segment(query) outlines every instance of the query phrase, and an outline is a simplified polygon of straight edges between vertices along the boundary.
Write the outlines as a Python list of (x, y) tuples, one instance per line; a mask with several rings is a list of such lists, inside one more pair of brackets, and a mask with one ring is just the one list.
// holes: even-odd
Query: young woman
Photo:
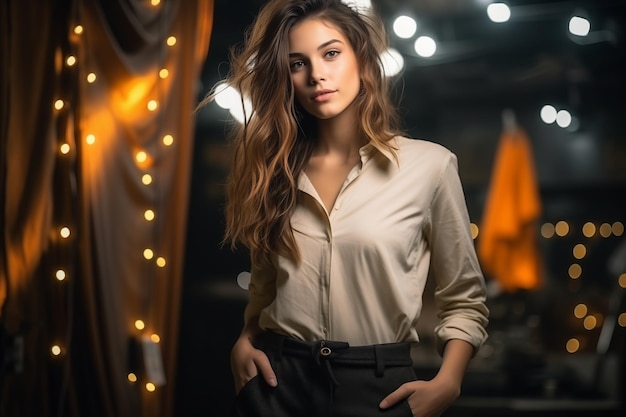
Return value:
[[(253, 111), (234, 136), (234, 157), (227, 190), (225, 242), (245, 244), (251, 254), (251, 280), (244, 327), (230, 354), (237, 395), (231, 416), (285, 417), (322, 416), (438, 416), (457, 398), (468, 362), (486, 338), (487, 315), (484, 281), (475, 253), (455, 156), (441, 145), (405, 137), (399, 130), (379, 56), (386, 49), (386, 36), (380, 20), (374, 14), (357, 11), (338, 0), (271, 0), (262, 8), (241, 49), (233, 50), (229, 82), (251, 101)], [(422, 295), (428, 275), (435, 279), (440, 322), (434, 331), (443, 363), (433, 380), (420, 380), (413, 371), (410, 346), (420, 340), (416, 330), (422, 307)]]

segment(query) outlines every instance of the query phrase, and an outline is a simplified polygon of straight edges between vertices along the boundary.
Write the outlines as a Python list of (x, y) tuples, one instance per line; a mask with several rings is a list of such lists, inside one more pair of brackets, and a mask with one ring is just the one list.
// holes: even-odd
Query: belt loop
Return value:
[(378, 345), (374, 345), (374, 350), (376, 362), (376, 376), (381, 378), (384, 374), (385, 363), (384, 360), (384, 355), (382, 354), (381, 347)]

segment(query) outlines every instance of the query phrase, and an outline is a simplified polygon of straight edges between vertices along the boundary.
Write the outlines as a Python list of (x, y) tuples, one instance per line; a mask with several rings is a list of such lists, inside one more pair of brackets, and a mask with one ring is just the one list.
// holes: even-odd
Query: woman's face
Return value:
[(291, 77), (295, 91), (296, 97), (305, 110), (320, 119), (331, 119), (343, 113), (354, 101), (360, 91), (360, 77), (357, 59), (353, 49), (349, 42), (335, 26), (323, 20), (316, 18), (302, 20), (289, 31), (289, 57)]

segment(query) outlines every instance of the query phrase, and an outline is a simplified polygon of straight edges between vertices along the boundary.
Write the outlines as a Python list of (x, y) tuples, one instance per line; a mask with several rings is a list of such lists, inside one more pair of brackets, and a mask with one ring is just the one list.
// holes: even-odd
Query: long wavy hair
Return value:
[[(290, 215), (297, 201), (297, 179), (304, 168), (316, 144), (317, 121), (300, 106), (295, 97), (290, 75), (288, 33), (293, 26), (304, 19), (315, 17), (333, 24), (348, 40), (355, 52), (359, 66), (362, 88), (355, 101), (360, 116), (359, 133), (376, 148), (395, 152), (389, 141), (399, 133), (397, 113), (389, 94), (390, 86), (382, 66), (381, 55), (387, 48), (387, 37), (382, 20), (372, 12), (359, 11), (337, 0), (271, 0), (262, 7), (254, 22), (246, 31), (243, 42), (230, 50), (230, 71), (225, 81), (240, 92), (243, 100), (249, 100), (252, 111), (245, 115), (245, 122), (231, 131), (234, 146), (231, 171), (227, 181), (225, 214), (226, 224), (223, 244), (230, 243), (232, 250), (241, 242), (250, 250), (254, 263), (271, 262), (272, 255), (281, 254), (299, 263), (300, 257), (290, 222)], [(203, 102), (211, 100), (218, 91), (211, 91)]]

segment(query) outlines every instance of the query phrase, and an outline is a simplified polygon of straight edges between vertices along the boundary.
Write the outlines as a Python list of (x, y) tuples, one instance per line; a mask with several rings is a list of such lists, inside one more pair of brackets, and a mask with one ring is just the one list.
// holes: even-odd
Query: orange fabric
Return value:
[(519, 127), (514, 130), (506, 130), (501, 136), (495, 158), (493, 170), (483, 214), (479, 237), (477, 241), (477, 251), (484, 273), (489, 277), (496, 280), (503, 291), (512, 292), (520, 289), (533, 290), (542, 284), (540, 255), (538, 246), (537, 225), (541, 212), (541, 204), (530, 142), (525, 131)]

